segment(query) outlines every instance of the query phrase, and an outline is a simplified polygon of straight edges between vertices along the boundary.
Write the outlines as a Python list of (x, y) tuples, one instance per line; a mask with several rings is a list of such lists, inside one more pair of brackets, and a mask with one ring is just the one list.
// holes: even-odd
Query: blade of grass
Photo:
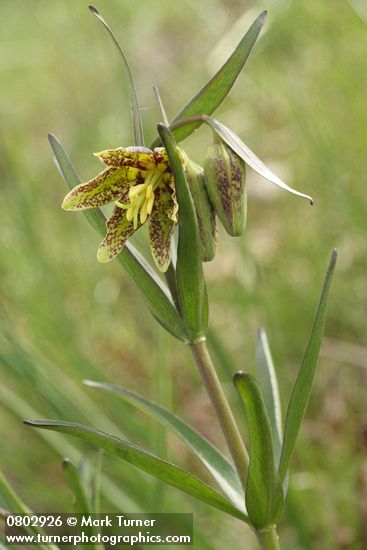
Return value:
[[(155, 346), (153, 388), (153, 393), (157, 402), (164, 404), (170, 403), (172, 390), (171, 383), (172, 376), (167, 364), (167, 359), (166, 355), (167, 347), (165, 340), (165, 334), (161, 331), (156, 332)], [(167, 459), (167, 435), (163, 425), (157, 423), (152, 431), (152, 443), (155, 454), (164, 459)], [(167, 487), (156, 478), (153, 490), (151, 492), (151, 505), (152, 509), (161, 509)]]
[(118, 394), (124, 400), (153, 417), (170, 430), (186, 445), (190, 448), (204, 465), (226, 495), (238, 509), (242, 509), (245, 513), (244, 496), (240, 481), (236, 472), (228, 460), (210, 443), (202, 436), (188, 425), (186, 422), (163, 407), (130, 390), (118, 386), (86, 380), (84, 382), (87, 386), (105, 390)]
[(279, 469), (279, 474), (282, 482), (285, 480), (296, 442), (311, 393), (314, 378), (326, 320), (326, 315), (327, 301), (337, 257), (337, 253), (335, 249), (332, 253), (326, 274), (308, 345), (291, 394), (287, 411), (284, 433), (283, 444)]
[[(74, 496), (74, 509), (75, 513), (83, 514), (89, 517), (92, 512), (90, 501), (78, 470), (71, 460), (65, 457), (62, 464), (65, 478)], [(98, 534), (94, 526), (88, 526), (82, 527), (78, 524), (77, 529), (80, 535), (84, 530), (89, 538), (92, 536)], [(96, 550), (104, 550), (104, 546), (97, 544), (89, 544)]]
[[(27, 514), (31, 514), (32, 510), (20, 499), (14, 490), (7, 481), (5, 477), (0, 470), (0, 492), (4, 497), (8, 504), (11, 509), (12, 513)], [(27, 526), (23, 526), (24, 530), (31, 535), (36, 535), (39, 533), (45, 535), (44, 531), (39, 527), (31, 525)], [(58, 550), (57, 546), (52, 544), (40, 544), (39, 547), (44, 550)]]
[(91, 491), (91, 506), (93, 513), (100, 513), (101, 481), (101, 477), (103, 458), (103, 450), (99, 448), (96, 456), (96, 460), (92, 474)]
[[(139, 512), (143, 512), (142, 504), (138, 502), (120, 490), (114, 481), (104, 474), (101, 474), (101, 490), (105, 499), (119, 509), (130, 509)], [(18, 419), (29, 417), (40, 417), (39, 411), (36, 410), (13, 392), (4, 386), (0, 386), (0, 403)], [(67, 455), (75, 462), (79, 462), (82, 457), (81, 451), (60, 434), (40, 430), (39, 435), (61, 458)]]
[(167, 126), (169, 126), (169, 121), (160, 95), (159, 88), (156, 86), (153, 87), (153, 92), (159, 108), (162, 118), (162, 122)]
[[(77, 418), (81, 417), (93, 423), (97, 423), (106, 430), (115, 432), (119, 429), (114, 423), (81, 388), (79, 383), (77, 383), (60, 368), (51, 361), (39, 355), (33, 350), (33, 354), (24, 350), (19, 342), (11, 342), (14, 351), (6, 356), (0, 350), (0, 367), (11, 371), (13, 376), (15, 375), (19, 384), (28, 384), (37, 387), (38, 394), (51, 404), (55, 413), (64, 414), (66, 410), (70, 416)], [(121, 431), (118, 435), (125, 437)]]
[[(5, 539), (3, 535), (0, 535), (0, 550), (8, 550), (8, 549), (5, 545)], [(9, 512), (5, 512), (2, 510), (0, 510), (0, 520), (1, 518), (4, 522), (5, 520), (5, 514)], [(21, 550), (21, 548), (20, 547), (15, 545), (16, 544), (12, 544), (11, 548), (13, 549), (11, 550)]]
[(134, 140), (135, 146), (144, 146), (144, 140), (140, 110), (136, 87), (132, 72), (124, 52), (114, 34), (105, 20), (99, 12), (94, 6), (89, 6), (91, 13), (96, 16), (99, 21), (100, 21), (111, 37), (118, 51), (121, 56), (128, 75), (129, 87), (129, 93), (132, 116), (132, 121)]
[(128, 443), (114, 436), (83, 425), (58, 421), (46, 420), (25, 420), (24, 422), (33, 427), (63, 432), (87, 441), (113, 454), (164, 482), (177, 488), (193, 497), (244, 521), (247, 519), (245, 515), (231, 504), (232, 503), (209, 486), (185, 470), (169, 462), (165, 461), (143, 449), (134, 445)]
[(88, 497), (84, 486), (79, 473), (75, 465), (69, 458), (65, 458), (62, 463), (64, 474), (65, 479), (70, 488), (73, 493), (74, 497), (74, 510), (76, 513), (87, 514), (91, 514), (91, 509)]
[[(246, 62), (249, 55), (254, 45), (266, 18), (267, 12), (263, 11), (256, 19), (246, 33), (234, 51), (225, 63), (219, 70), (179, 112), (175, 117), (173, 122), (196, 115), (200, 115), (204, 114), (209, 115), (213, 113), (223, 101), (228, 94)], [(186, 138), (197, 128), (203, 123), (198, 121), (184, 127), (175, 129), (174, 134), (176, 141), (179, 142)], [(155, 147), (160, 144), (158, 138), (153, 142), (151, 147)]]
[(246, 489), (246, 508), (252, 524), (258, 531), (275, 523), (282, 507), (282, 492), (278, 474), (275, 463), (270, 423), (260, 388), (253, 377), (240, 371), (234, 375), (234, 383), (244, 403), (249, 428), (250, 448), (250, 459)]

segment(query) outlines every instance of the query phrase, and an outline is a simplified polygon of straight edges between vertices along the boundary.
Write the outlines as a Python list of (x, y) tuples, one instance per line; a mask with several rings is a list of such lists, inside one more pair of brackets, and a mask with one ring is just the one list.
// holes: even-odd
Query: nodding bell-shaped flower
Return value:
[(204, 163), (204, 172), (207, 190), (211, 202), (220, 220), (228, 234), (232, 236), (238, 236), (242, 234), (245, 228), (247, 200), (246, 191), (246, 165), (244, 161), (214, 133), (214, 141), (209, 147)]
[(171, 260), (172, 248), (172, 237), (177, 221), (178, 205), (176, 199), (174, 180), (165, 148), (157, 148), (153, 151), (143, 147), (121, 147), (103, 151), (95, 154), (107, 168), (93, 179), (77, 186), (65, 197), (62, 206), (65, 210), (81, 210), (101, 207), (113, 202), (115, 206), (111, 216), (106, 223), (107, 232), (98, 249), (97, 257), (100, 262), (108, 262), (118, 255), (124, 247), (128, 238), (148, 220), (149, 226), (149, 238), (152, 255), (159, 270), (165, 272)]
[(205, 184), (204, 172), (203, 168), (185, 156), (185, 173), (195, 207), (198, 224), (201, 247), (201, 251), (202, 261), (206, 262), (211, 261), (214, 257), (216, 252), (218, 241), (218, 225), (215, 211), (210, 201)]

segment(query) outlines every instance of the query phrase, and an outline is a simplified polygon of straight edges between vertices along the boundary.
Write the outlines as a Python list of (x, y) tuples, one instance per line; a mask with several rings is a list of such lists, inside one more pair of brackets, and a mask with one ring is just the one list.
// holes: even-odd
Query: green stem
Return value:
[(279, 542), (279, 538), (275, 527), (277, 526), (273, 525), (265, 529), (257, 532), (256, 533), (257, 537), (260, 545), (263, 550), (281, 550)]
[(247, 451), (220, 382), (217, 375), (215, 368), (207, 348), (206, 341), (198, 341), (189, 344), (197, 366), (221, 426), (227, 445), (232, 457), (242, 484), (245, 490), (246, 485), (248, 465), (249, 461)]

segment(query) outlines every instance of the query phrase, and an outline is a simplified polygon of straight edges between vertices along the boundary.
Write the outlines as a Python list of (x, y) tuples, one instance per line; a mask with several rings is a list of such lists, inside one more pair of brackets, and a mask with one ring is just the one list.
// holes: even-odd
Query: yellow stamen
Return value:
[(119, 207), (127, 210), (126, 215), (126, 219), (129, 221), (133, 221), (135, 230), (137, 227), (139, 218), (141, 224), (145, 223), (147, 218), (151, 213), (154, 205), (155, 195), (155, 191), (162, 181), (162, 171), (158, 169), (155, 169), (148, 172), (146, 176), (143, 184), (131, 185), (128, 196), (130, 201), (127, 205), (116, 201), (116, 205)]
[(151, 214), (154, 203), (154, 198), (155, 198), (153, 193), (148, 197), (147, 202), (147, 210), (148, 214)]

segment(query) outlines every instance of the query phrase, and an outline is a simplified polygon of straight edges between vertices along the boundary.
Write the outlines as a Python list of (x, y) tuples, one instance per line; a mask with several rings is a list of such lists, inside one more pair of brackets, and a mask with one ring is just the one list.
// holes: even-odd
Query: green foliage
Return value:
[(169, 462), (161, 459), (146, 451), (119, 438), (83, 425), (49, 420), (26, 420), (25, 423), (35, 427), (58, 431), (70, 434), (85, 440), (107, 451), (132, 464), (136, 467), (198, 499), (233, 516), (246, 521), (246, 516), (236, 508), (225, 498), (206, 484), (186, 471)]
[(145, 412), (161, 423), (170, 430), (190, 448), (207, 469), (225, 494), (238, 509), (245, 512), (244, 500), (244, 496), (240, 481), (236, 472), (231, 463), (209, 442), (180, 418), (158, 404), (136, 393), (124, 388), (118, 386), (90, 381), (85, 381), (87, 386), (103, 389), (117, 394), (124, 400)]
[(269, 418), (271, 429), (275, 459), (276, 464), (279, 465), (282, 443), (282, 431), (283, 433), (281, 405), (277, 378), (266, 333), (264, 329), (260, 329), (258, 336), (256, 351), (256, 367), (257, 379), (260, 386), (266, 409)]
[(94, 6), (89, 6), (91, 13), (93, 13), (102, 24), (109, 34), (118, 50), (128, 75), (130, 103), (132, 115), (132, 121), (134, 140), (134, 144), (137, 146), (144, 146), (144, 138), (141, 118), (140, 109), (136, 87), (133, 75), (126, 57), (114, 34), (105, 20)]
[(250, 450), (250, 460), (246, 488), (246, 508), (252, 524), (258, 531), (276, 523), (281, 510), (283, 497), (280, 481), (276, 467), (272, 439), (271, 426), (261, 391), (254, 378), (240, 371), (235, 374), (234, 382), (245, 406), (249, 430)]
[[(266, 18), (266, 12), (264, 11), (257, 17), (232, 54), (221, 68), (180, 111), (173, 120), (173, 122), (193, 116), (197, 115), (212, 114), (225, 99), (246, 62), (249, 55), (254, 45)], [(177, 142), (181, 141), (190, 135), (201, 123), (200, 121), (174, 130), (174, 135)], [(158, 145), (157, 139), (152, 146)]]
[(174, 137), (168, 128), (161, 123), (158, 127), (158, 131), (167, 152), (175, 179), (175, 185), (179, 210), (179, 235), (177, 253), (177, 264), (176, 268), (177, 286), (181, 312), (183, 317), (190, 332), (190, 340), (195, 340), (205, 335), (207, 330), (208, 316), (208, 309), (206, 289), (202, 266), (198, 224), (195, 209), (187, 181)]
[[(65, 478), (74, 496), (73, 508), (75, 513), (89, 515), (95, 511), (91, 505), (90, 498), (88, 494), (80, 472), (69, 458), (65, 458), (62, 464)], [(95, 529), (91, 526), (82, 527), (78, 525), (79, 534), (82, 534), (83, 530), (89, 538), (95, 533)], [(90, 545), (96, 550), (103, 550), (104, 546), (97, 544)]]
[[(8, 504), (10, 509), (13, 513), (26, 514), (31, 514), (32, 510), (25, 504), (22, 501), (13, 489), (9, 484), (1, 471), (0, 472), (0, 494), (4, 496)], [(44, 531), (38, 526), (28, 525), (30, 526), (24, 526), (24, 530), (31, 535), (44, 534)], [(40, 544), (39, 547), (43, 550), (57, 550), (57, 546), (50, 544)]]
[(313, 200), (311, 197), (293, 189), (286, 184), (267, 167), (249, 148), (236, 134), (227, 127), (218, 121), (208, 116), (203, 116), (203, 122), (207, 123), (226, 144), (246, 163), (256, 172), (263, 177), (275, 185), (295, 195), (308, 199), (312, 206)]
[(335, 249), (332, 254), (325, 278), (311, 333), (308, 345), (290, 398), (286, 417), (281, 458), (279, 468), (279, 473), (282, 481), (285, 480), (298, 435), (307, 406), (312, 388), (326, 320), (326, 313), (327, 301), (337, 257)]
[(65, 478), (74, 495), (74, 511), (77, 513), (82, 513), (87, 514), (92, 512), (91, 508), (88, 495), (87, 494), (86, 489), (80, 475), (80, 473), (76, 467), (70, 459), (66, 458), (63, 461), (63, 469)]

